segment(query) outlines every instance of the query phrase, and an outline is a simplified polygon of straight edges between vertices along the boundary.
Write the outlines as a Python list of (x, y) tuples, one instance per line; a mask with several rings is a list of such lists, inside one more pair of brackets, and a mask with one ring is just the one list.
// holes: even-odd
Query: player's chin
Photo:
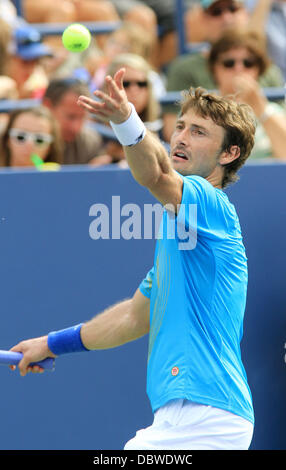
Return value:
[(172, 159), (172, 165), (175, 170), (184, 175), (185, 174), (189, 174), (190, 172), (190, 162), (187, 160), (179, 159), (181, 160), (176, 159)]

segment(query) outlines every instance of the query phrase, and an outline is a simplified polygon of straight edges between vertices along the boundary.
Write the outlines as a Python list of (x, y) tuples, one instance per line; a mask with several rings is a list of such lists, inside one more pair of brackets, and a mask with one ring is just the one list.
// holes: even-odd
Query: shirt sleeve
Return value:
[(151, 296), (152, 287), (153, 281), (154, 271), (154, 267), (152, 267), (152, 269), (148, 272), (146, 276), (143, 280), (139, 286), (139, 289), (140, 291), (145, 297), (150, 298)]

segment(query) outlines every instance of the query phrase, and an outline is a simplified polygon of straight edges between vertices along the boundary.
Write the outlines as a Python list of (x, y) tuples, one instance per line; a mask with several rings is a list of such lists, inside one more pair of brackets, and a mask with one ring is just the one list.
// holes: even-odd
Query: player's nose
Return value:
[(181, 130), (179, 134), (177, 136), (176, 142), (179, 147), (179, 145), (186, 146), (188, 142), (189, 132), (188, 128), (186, 126), (185, 128)]

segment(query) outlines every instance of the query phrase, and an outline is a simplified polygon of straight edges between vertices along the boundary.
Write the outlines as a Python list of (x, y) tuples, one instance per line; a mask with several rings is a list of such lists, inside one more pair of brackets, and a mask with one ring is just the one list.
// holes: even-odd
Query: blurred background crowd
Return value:
[[(111, 128), (97, 121), (76, 104), (79, 95), (92, 95), (95, 90), (104, 88), (104, 77), (125, 66), (124, 86), (129, 100), (133, 104), (148, 129), (154, 132), (168, 147), (179, 109), (175, 99), (164, 99), (173, 93), (200, 86), (250, 105), (257, 119), (256, 141), (250, 159), (275, 159), (286, 160), (286, 111), (283, 93), (271, 95), (268, 90), (284, 90), (286, 71), (286, 0), (185, 0), (182, 23), (187, 52), (180, 52), (176, 0), (62, 0), (56, 5), (49, 0), (24, 0), (20, 1), (0, 0), (0, 166), (5, 167), (32, 167), (39, 161), (65, 165), (87, 164), (92, 166), (115, 165), (123, 168), (127, 166), (122, 148), (113, 136)], [(80, 53), (69, 52), (63, 46), (60, 34), (44, 34), (42, 26), (67, 25), (73, 22), (114, 25), (108, 32), (93, 33), (91, 47)]]

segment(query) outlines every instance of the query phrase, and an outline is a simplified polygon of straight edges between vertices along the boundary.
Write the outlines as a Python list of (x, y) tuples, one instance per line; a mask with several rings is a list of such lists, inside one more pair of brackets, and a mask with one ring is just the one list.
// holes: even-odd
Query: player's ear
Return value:
[(226, 165), (226, 164), (230, 163), (236, 159), (239, 158), (240, 154), (240, 147), (236, 145), (232, 145), (230, 148), (222, 152), (219, 159), (219, 163), (222, 165)]

